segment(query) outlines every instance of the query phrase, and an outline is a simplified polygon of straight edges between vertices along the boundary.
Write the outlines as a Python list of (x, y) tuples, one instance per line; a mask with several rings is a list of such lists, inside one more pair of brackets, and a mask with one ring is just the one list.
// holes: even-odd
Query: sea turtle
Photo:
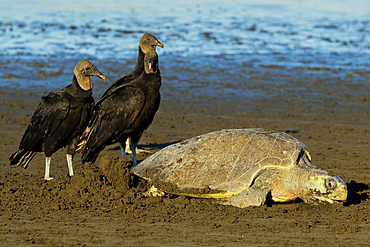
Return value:
[(285, 202), (299, 198), (308, 203), (345, 201), (347, 197), (347, 185), (339, 176), (331, 176), (325, 171), (316, 168), (311, 162), (311, 156), (308, 149), (303, 143), (286, 133), (276, 131), (260, 129), (227, 129), (209, 133), (168, 146), (143, 161), (132, 169), (135, 174), (153, 183), (152, 192), (158, 188), (157, 193), (161, 195), (165, 192), (180, 195), (203, 198), (215, 198), (221, 203), (243, 208), (249, 206), (258, 206), (264, 204), (266, 200), (272, 200), (276, 202)]

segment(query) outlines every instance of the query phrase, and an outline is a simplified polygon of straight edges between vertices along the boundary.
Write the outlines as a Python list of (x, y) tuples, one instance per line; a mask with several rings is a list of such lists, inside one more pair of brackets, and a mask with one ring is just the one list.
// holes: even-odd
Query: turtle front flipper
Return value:
[(257, 188), (251, 187), (248, 188), (233, 196), (226, 199), (224, 199), (219, 203), (226, 205), (232, 205), (236, 207), (243, 208), (250, 206), (259, 206), (264, 204), (266, 200), (268, 192), (266, 189)]

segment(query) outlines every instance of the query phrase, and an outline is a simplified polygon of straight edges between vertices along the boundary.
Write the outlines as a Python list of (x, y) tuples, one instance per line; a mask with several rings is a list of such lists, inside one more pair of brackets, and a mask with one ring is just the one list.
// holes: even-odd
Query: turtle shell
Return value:
[(303, 153), (309, 154), (308, 148), (301, 142), (286, 133), (261, 129), (227, 129), (209, 133), (168, 146), (154, 154), (133, 168), (133, 172), (137, 175), (157, 184), (164, 183), (169, 188), (172, 184), (172, 189), (160, 188), (164, 191), (177, 194), (183, 194), (197, 197), (212, 198), (225, 198), (230, 197), (249, 187), (258, 174), (265, 169), (274, 168), (288, 169), (296, 165), (299, 158)]

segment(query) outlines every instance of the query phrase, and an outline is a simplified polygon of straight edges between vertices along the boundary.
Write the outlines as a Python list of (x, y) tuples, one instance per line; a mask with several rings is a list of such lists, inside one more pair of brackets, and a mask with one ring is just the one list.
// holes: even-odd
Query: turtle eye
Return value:
[(326, 189), (330, 190), (334, 190), (337, 186), (337, 182), (332, 178), (327, 179), (325, 181), (325, 185)]

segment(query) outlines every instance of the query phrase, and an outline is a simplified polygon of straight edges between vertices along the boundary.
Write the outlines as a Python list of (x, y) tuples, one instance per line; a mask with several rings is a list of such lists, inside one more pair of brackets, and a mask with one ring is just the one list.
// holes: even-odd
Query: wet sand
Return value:
[[(8, 158), (17, 148), (28, 122), (42, 95), (48, 93), (52, 89), (39, 86), (23, 90), (14, 86), (4, 86), (0, 88), (1, 153), (0, 164), (0, 246), (22, 246), (30, 244), (57, 246), (196, 246), (304, 246), (366, 246), (370, 239), (370, 199), (369, 108), (370, 104), (369, 71), (363, 71), (304, 67), (256, 66), (251, 63), (238, 63), (229, 66), (225, 58), (214, 58), (213, 62), (218, 59), (225, 67), (192, 67), (188, 60), (162, 64), (163, 86), (161, 90), (163, 100), (153, 123), (144, 134), (139, 144), (144, 149), (155, 152), (169, 144), (212, 131), (227, 128), (245, 128), (258, 127), (286, 131), (306, 144), (311, 152), (314, 165), (339, 176), (348, 184), (349, 194), (347, 202), (330, 205), (310, 205), (298, 200), (293, 203), (278, 203), (242, 209), (213, 203), (209, 200), (167, 195), (161, 198), (148, 198), (141, 196), (147, 185), (141, 180), (130, 174), (131, 157), (122, 158), (117, 144), (110, 146), (101, 153), (96, 163), (81, 165), (79, 153), (74, 161), (75, 176), (69, 179), (65, 156), (62, 150), (52, 156), (51, 171), (54, 180), (46, 182), (42, 179), (44, 172), (44, 154), (37, 154), (27, 169), (9, 166)], [(113, 65), (108, 63), (92, 61), (108, 78), (118, 78), (122, 67), (128, 72), (133, 63)], [(31, 64), (29, 68), (37, 75), (33, 80), (45, 80), (45, 75), (36, 72), (43, 69)], [(108, 85), (97, 81), (94, 94), (97, 98)], [(10, 72), (6, 75), (10, 85), (24, 75)], [(141, 161), (149, 156), (145, 154), (138, 157)], [(60, 71), (60, 67), (55, 67), (53, 71)], [(62, 69), (66, 75), (72, 73)], [(61, 68), (70, 66), (62, 63)], [(56, 75), (47, 75), (51, 79)], [(10, 64), (1, 66), (15, 66)]]

